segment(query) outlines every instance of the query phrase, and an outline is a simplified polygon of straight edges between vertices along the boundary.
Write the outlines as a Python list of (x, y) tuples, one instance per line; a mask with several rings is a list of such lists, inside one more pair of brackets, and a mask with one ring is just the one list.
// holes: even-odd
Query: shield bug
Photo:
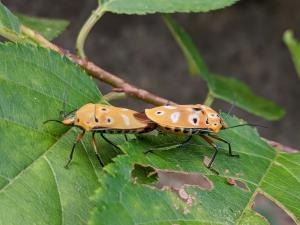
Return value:
[(125, 134), (127, 140), (126, 134), (133, 134), (150, 132), (156, 128), (156, 124), (150, 121), (146, 118), (141, 118), (137, 119), (134, 115), (138, 113), (138, 112), (129, 109), (116, 107), (108, 105), (98, 104), (94, 104), (90, 103), (83, 106), (77, 110), (73, 111), (65, 116), (62, 121), (58, 120), (48, 120), (43, 123), (53, 121), (61, 123), (65, 125), (77, 127), (83, 131), (76, 137), (74, 142), (66, 165), (64, 166), (67, 168), (72, 160), (74, 151), (77, 144), (83, 137), (86, 132), (92, 132), (92, 144), (97, 158), (102, 167), (104, 165), (99, 155), (96, 147), (96, 143), (95, 134), (100, 133), (101, 137), (107, 142), (117, 148), (120, 148), (112, 142), (106, 137), (105, 138), (104, 133), (115, 134)]
[[(174, 133), (174, 134), (188, 136), (188, 138), (180, 144), (184, 144), (191, 140), (193, 135), (197, 135), (201, 137), (210, 145), (214, 148), (214, 152), (212, 157), (207, 166), (210, 170), (214, 161), (219, 149), (217, 144), (211, 139), (215, 139), (225, 143), (228, 145), (229, 156), (235, 156), (237, 157), (240, 156), (232, 153), (231, 144), (224, 139), (216, 135), (220, 130), (228, 128), (226, 124), (221, 117), (216, 111), (209, 107), (204, 105), (198, 104), (193, 105), (169, 105), (146, 109), (144, 113), (146, 117), (157, 124), (157, 128), (165, 132)], [(144, 153), (153, 151), (154, 150), (149, 150)]]

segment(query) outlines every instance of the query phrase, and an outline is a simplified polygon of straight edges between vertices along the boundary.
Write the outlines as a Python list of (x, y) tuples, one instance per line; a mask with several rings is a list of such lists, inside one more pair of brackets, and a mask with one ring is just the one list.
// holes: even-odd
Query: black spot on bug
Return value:
[(172, 129), (168, 127), (164, 127), (165, 130), (170, 130)]
[(111, 121), (111, 119), (109, 118), (107, 118), (107, 122), (110, 123)]
[(175, 128), (174, 131), (176, 132), (180, 132), (182, 130), (179, 128)]
[(209, 122), (207, 117), (206, 122), (206, 124), (209, 125)]
[(193, 108), (194, 111), (202, 111), (202, 109), (200, 108)]
[(78, 117), (77, 122), (80, 122), (80, 119)]
[(196, 124), (198, 120), (196, 119), (198, 118), (193, 118), (193, 123)]
[(107, 111), (107, 109), (105, 108), (101, 108), (102, 111)]
[(95, 117), (95, 122), (99, 122), (98, 118)]

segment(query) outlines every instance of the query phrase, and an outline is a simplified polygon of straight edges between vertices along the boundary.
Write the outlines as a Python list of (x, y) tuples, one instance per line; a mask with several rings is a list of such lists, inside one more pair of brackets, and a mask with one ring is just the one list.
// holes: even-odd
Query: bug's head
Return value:
[(207, 108), (206, 111), (207, 119), (206, 117), (206, 122), (207, 128), (209, 128), (212, 132), (216, 133), (220, 131), (221, 129), (225, 129), (226, 126), (227, 128), (227, 124), (225, 122), (218, 113), (210, 108)]
[(75, 116), (68, 116), (64, 118), (62, 122), (63, 124), (72, 126), (73, 125), (74, 125), (75, 120)]

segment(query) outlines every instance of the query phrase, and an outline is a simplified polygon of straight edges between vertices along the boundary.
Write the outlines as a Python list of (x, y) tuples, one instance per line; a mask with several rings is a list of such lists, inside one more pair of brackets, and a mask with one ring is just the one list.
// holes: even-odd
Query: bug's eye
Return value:
[(155, 114), (158, 115), (163, 115), (164, 113), (164, 111), (156, 111)]
[(215, 126), (219, 125), (217, 123), (213, 123), (214, 127)]

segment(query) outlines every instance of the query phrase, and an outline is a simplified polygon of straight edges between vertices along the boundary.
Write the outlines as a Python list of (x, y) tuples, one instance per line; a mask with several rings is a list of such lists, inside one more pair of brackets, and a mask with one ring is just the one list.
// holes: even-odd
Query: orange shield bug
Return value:
[(150, 132), (156, 128), (156, 124), (150, 121), (146, 118), (141, 118), (137, 119), (134, 115), (139, 113), (133, 110), (106, 105), (89, 103), (74, 111), (68, 114), (64, 117), (62, 121), (56, 120), (48, 120), (43, 123), (46, 123), (52, 121), (58, 122), (70, 126), (74, 126), (79, 128), (83, 131), (76, 137), (66, 165), (64, 166), (67, 168), (72, 160), (74, 151), (77, 143), (81, 140), (86, 132), (92, 132), (92, 144), (97, 158), (101, 166), (105, 166), (104, 165), (99, 155), (96, 147), (96, 143), (95, 134), (100, 133), (101, 137), (107, 142), (117, 148), (120, 148), (112, 142), (106, 137), (105, 138), (104, 133), (116, 134), (116, 133), (120, 134), (121, 133), (125, 134), (125, 137), (127, 140), (126, 133), (131, 133), (133, 134)]
[[(145, 116), (149, 119), (157, 124), (157, 129), (179, 135), (189, 136), (186, 140), (179, 144), (184, 144), (191, 140), (193, 135), (198, 135), (203, 138), (206, 142), (212, 146), (215, 150), (211, 159), (207, 166), (210, 170), (214, 161), (219, 149), (216, 143), (211, 139), (215, 139), (225, 143), (228, 145), (229, 156), (239, 156), (232, 153), (231, 144), (224, 139), (216, 135), (221, 129), (226, 129), (228, 128), (226, 124), (218, 113), (211, 108), (207, 106), (199, 104), (193, 105), (169, 105), (157, 107), (145, 110)], [(144, 153), (153, 151), (154, 150), (149, 150)]]

